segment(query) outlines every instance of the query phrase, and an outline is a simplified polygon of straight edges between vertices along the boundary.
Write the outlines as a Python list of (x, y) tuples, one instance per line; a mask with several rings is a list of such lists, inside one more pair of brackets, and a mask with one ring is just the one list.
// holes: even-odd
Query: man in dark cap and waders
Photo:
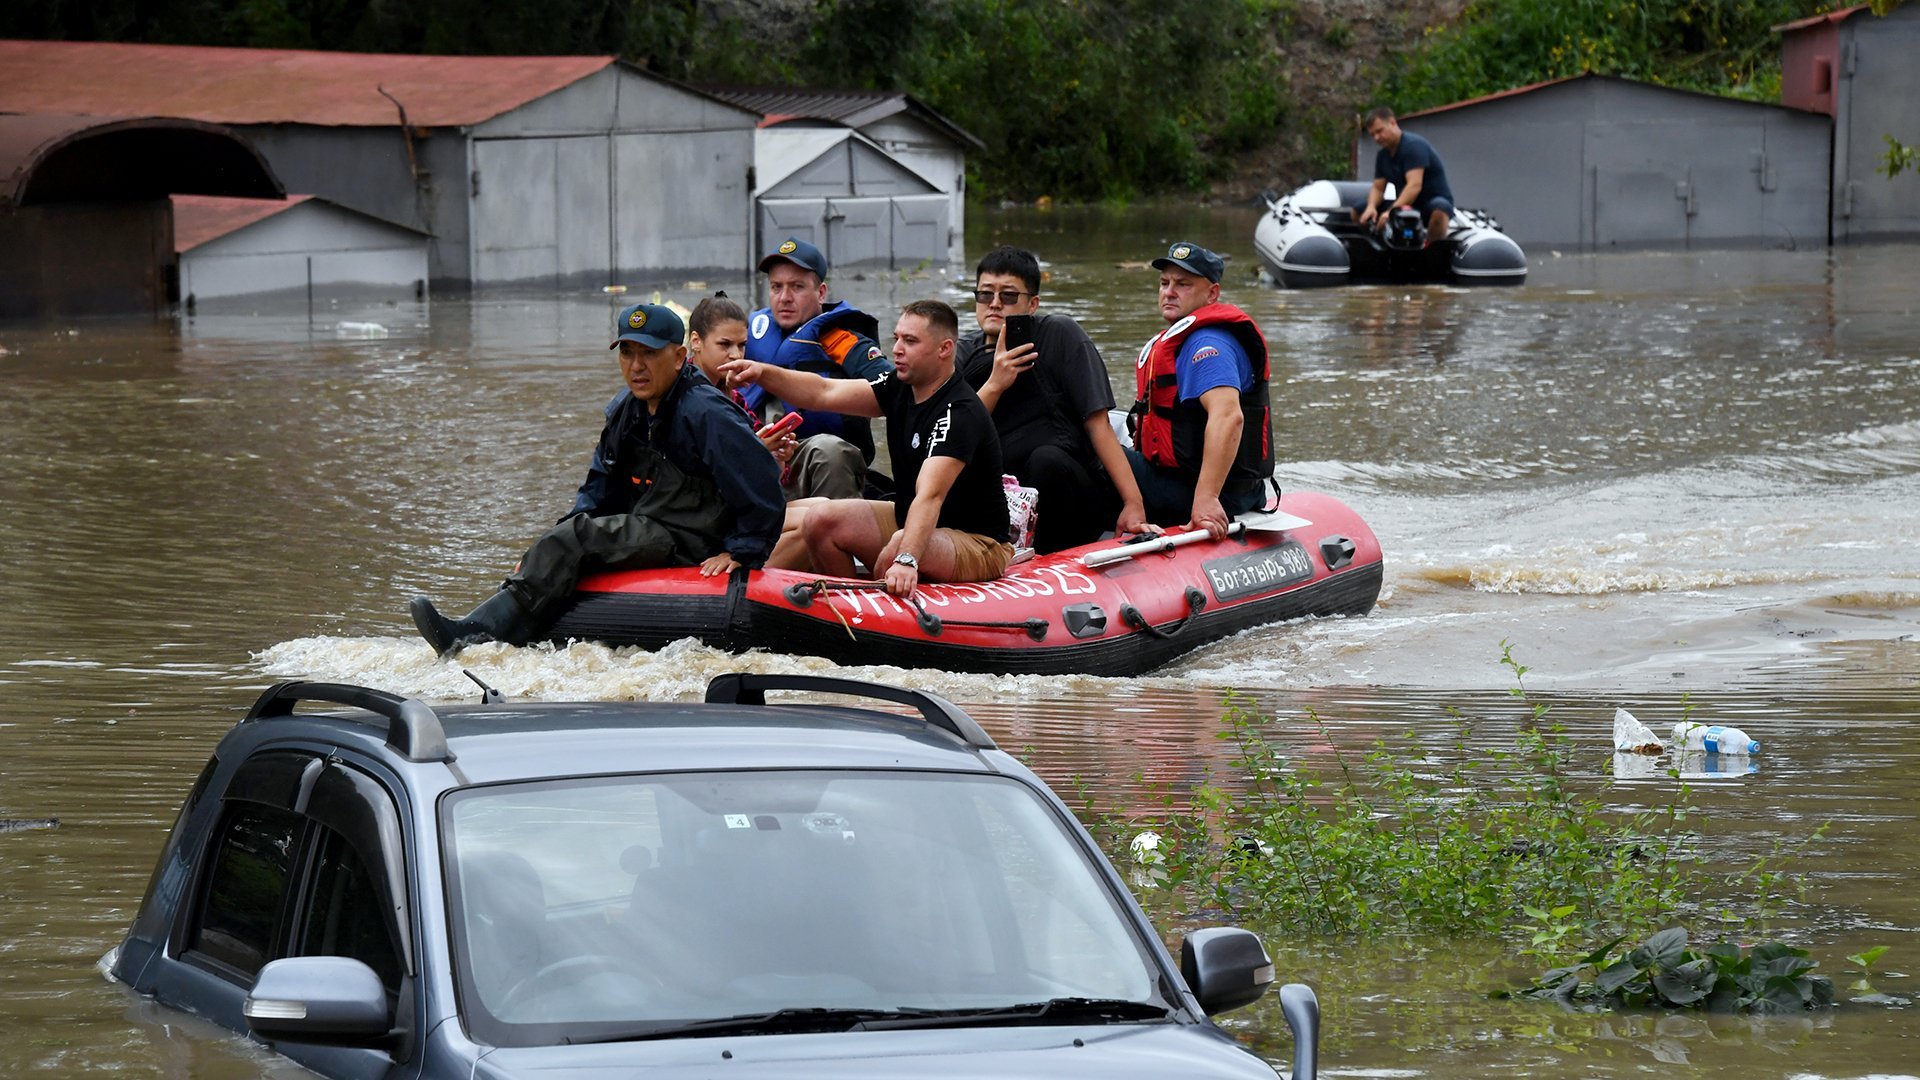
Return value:
[(671, 309), (654, 303), (626, 307), (615, 317), (614, 330), (624, 388), (607, 404), (605, 427), (571, 511), (530, 547), (500, 591), (460, 620), (446, 619), (425, 596), (413, 598), (409, 610), (422, 637), (442, 656), (473, 642), (496, 640), (520, 646), (539, 637), (567, 606), (576, 583), (585, 572), (697, 565), (706, 577), (763, 565), (780, 533), (785, 505), (777, 465), (740, 408), (685, 361), (683, 321)]

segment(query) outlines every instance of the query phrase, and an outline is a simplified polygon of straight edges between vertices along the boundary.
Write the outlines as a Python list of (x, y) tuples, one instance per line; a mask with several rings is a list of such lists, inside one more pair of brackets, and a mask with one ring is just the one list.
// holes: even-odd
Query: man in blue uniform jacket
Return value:
[[(758, 262), (758, 270), (768, 276), (769, 306), (750, 314), (745, 354), (748, 360), (829, 377), (869, 381), (894, 369), (877, 342), (877, 322), (873, 317), (841, 301), (828, 302), (828, 262), (818, 248), (804, 240), (789, 236)], [(866, 470), (876, 451), (868, 419), (808, 410), (795, 434), (802, 440), (783, 481), (788, 498), (859, 498), (864, 494)], [(760, 423), (775, 421), (788, 407), (755, 385), (743, 388), (746, 405)]]
[(663, 305), (641, 304), (622, 309), (613, 324), (624, 388), (606, 405), (606, 423), (585, 479), (567, 516), (531, 546), (498, 592), (461, 620), (446, 619), (425, 596), (412, 599), (409, 610), (422, 637), (443, 657), (465, 644), (495, 639), (519, 646), (538, 637), (559, 617), (583, 572), (697, 565), (705, 577), (763, 565), (780, 534), (785, 506), (777, 465), (740, 408), (685, 361), (684, 326), (678, 315)]

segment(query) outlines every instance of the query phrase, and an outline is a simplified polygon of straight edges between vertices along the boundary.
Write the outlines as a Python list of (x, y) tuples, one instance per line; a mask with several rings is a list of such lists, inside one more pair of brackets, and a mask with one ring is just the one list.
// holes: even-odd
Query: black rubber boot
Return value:
[(496, 593), (462, 619), (450, 620), (441, 615), (426, 596), (417, 596), (410, 601), (409, 610), (417, 629), (425, 641), (443, 658), (466, 645), (496, 640), (516, 645), (525, 644), (530, 634), (525, 613), (510, 593), (503, 590)]

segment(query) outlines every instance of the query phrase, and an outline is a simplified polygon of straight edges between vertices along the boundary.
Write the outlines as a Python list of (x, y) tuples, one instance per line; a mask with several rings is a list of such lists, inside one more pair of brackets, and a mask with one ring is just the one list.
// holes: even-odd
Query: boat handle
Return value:
[(1153, 637), (1161, 639), (1171, 639), (1183, 629), (1193, 617), (1203, 610), (1206, 604), (1206, 598), (1197, 587), (1187, 586), (1184, 595), (1189, 610), (1187, 614), (1164, 629), (1154, 626), (1131, 604), (1122, 605), (1119, 613), (1124, 623)]

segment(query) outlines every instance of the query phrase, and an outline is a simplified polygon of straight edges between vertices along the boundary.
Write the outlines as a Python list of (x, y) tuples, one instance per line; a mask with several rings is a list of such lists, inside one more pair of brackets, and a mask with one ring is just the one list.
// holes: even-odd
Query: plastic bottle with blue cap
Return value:
[(1671, 742), (1684, 753), (1689, 751), (1742, 756), (1760, 752), (1761, 744), (1739, 729), (1730, 726), (1684, 721), (1676, 722), (1672, 731)]

